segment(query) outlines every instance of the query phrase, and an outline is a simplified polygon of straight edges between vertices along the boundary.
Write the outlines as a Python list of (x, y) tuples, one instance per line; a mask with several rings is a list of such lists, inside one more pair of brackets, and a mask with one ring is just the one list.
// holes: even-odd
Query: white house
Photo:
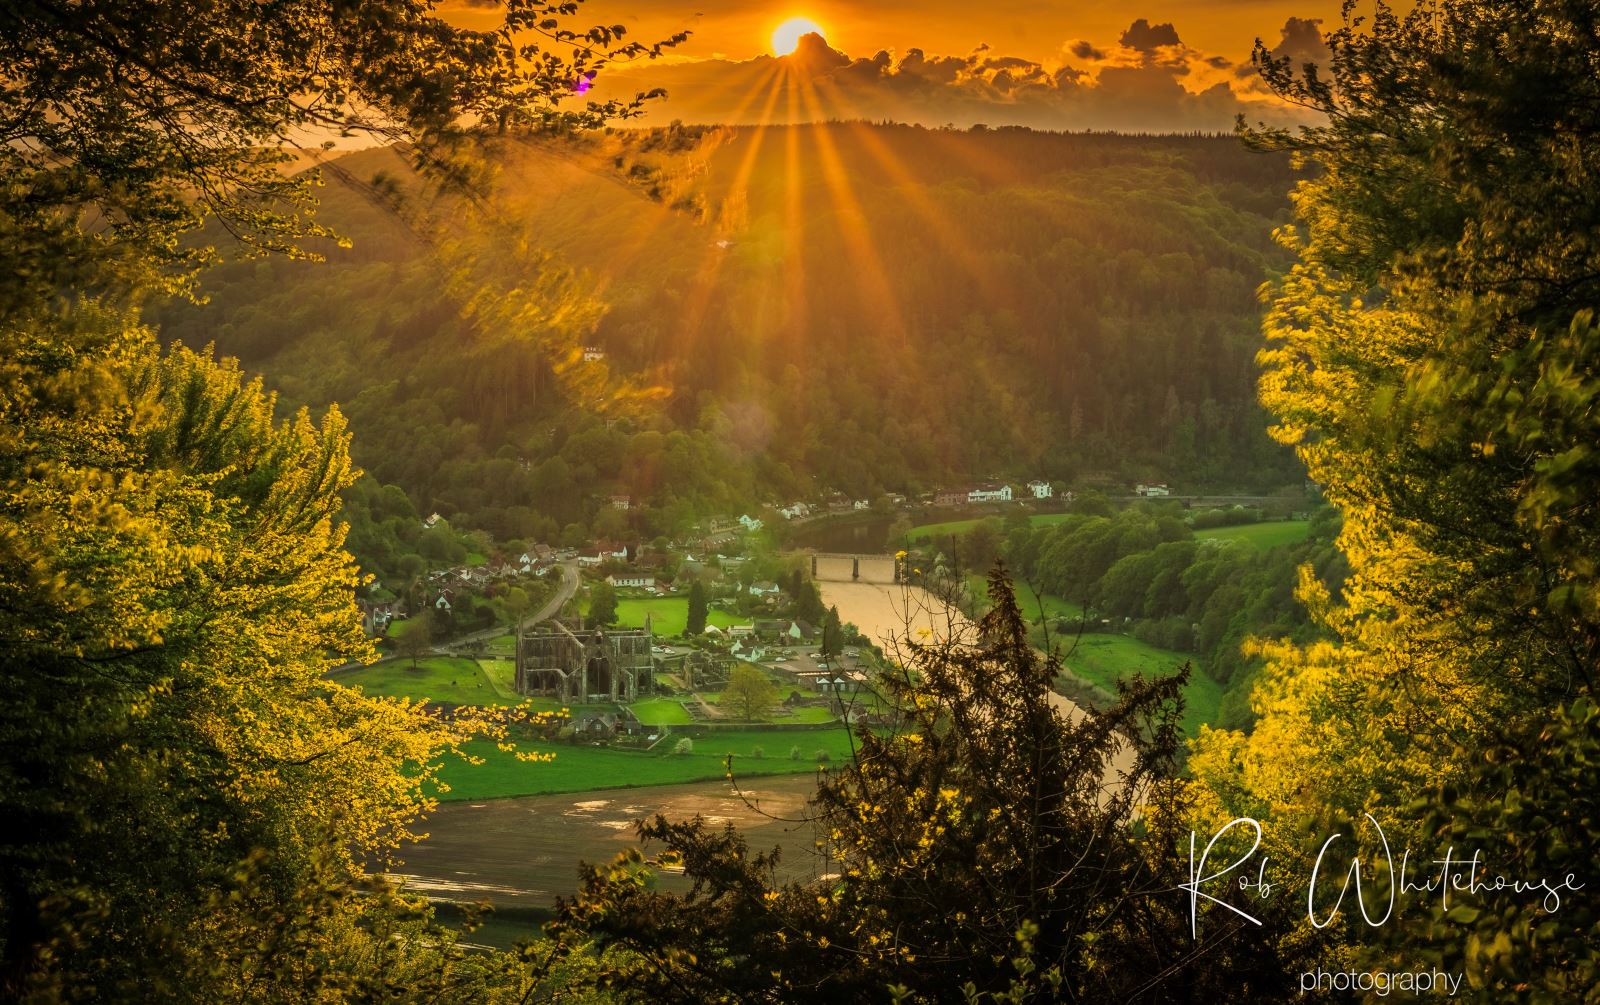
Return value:
[(600, 361), (605, 359), (606, 355), (604, 348), (594, 346), (584, 346), (582, 357), (585, 362), (594, 361)]
[(1136, 486), (1136, 495), (1147, 497), (1166, 497), (1170, 495), (1170, 490), (1166, 484), (1140, 484)]
[(871, 507), (871, 501), (866, 499), (853, 500), (852, 506), (853, 510), (860, 511), (869, 510)]
[(985, 484), (972, 489), (968, 494), (968, 503), (1003, 502), (1009, 502), (1013, 499), (1010, 484)]
[(1052, 497), (1053, 493), (1052, 485), (1048, 481), (1037, 480), (1028, 482), (1028, 487), (1034, 499), (1047, 499)]
[(738, 519), (739, 525), (749, 532), (759, 531), (764, 525), (760, 519), (752, 517), (748, 515), (741, 515)]
[(748, 591), (752, 596), (757, 597), (772, 596), (780, 592), (779, 586), (775, 583), (767, 581), (760, 581), (751, 584)]
[(606, 581), (615, 588), (646, 588), (654, 585), (654, 576), (633, 572), (627, 573), (614, 573), (607, 576)]
[(610, 496), (610, 505), (615, 509), (626, 511), (631, 508), (631, 497), (628, 495), (618, 494)]
[(436, 600), (434, 605), (437, 610), (446, 611), (452, 610), (452, 606), (448, 597), (446, 594), (441, 594)]

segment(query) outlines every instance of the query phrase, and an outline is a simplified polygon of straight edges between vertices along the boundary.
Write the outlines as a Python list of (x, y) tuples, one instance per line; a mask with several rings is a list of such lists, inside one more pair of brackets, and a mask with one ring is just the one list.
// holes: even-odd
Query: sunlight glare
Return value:
[(797, 49), (799, 40), (803, 35), (810, 33), (823, 34), (822, 27), (807, 17), (793, 17), (781, 23), (774, 31), (771, 38), (771, 46), (774, 54), (780, 56), (789, 55)]

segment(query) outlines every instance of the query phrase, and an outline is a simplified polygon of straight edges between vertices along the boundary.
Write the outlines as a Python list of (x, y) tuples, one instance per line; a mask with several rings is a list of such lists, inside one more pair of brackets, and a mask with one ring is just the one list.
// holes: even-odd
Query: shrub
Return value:
[(694, 743), (691, 738), (685, 737), (677, 741), (673, 749), (674, 755), (688, 755), (693, 753), (694, 747)]
[(758, 745), (753, 747), (752, 747), (750, 756), (754, 759), (761, 759), (765, 757), (764, 747)]
[(820, 749), (816, 751), (816, 760), (819, 764), (828, 762), (831, 760), (831, 756), (829, 752), (825, 750)]
[(791, 747), (789, 754), (791, 760), (797, 761), (802, 759), (802, 753), (801, 748), (797, 745)]

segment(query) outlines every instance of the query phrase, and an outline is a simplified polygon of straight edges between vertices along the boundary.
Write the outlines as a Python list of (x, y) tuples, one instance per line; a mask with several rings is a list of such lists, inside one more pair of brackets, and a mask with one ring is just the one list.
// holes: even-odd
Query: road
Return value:
[[(568, 562), (558, 566), (562, 573), (562, 582), (546, 604), (523, 621), (523, 625), (536, 625), (556, 616), (564, 606), (576, 593), (579, 586), (579, 577), (576, 563)], [(444, 654), (470, 647), (475, 643), (490, 640), (506, 633), (506, 626), (497, 625), (490, 628), (453, 639), (434, 648), (436, 653)]]

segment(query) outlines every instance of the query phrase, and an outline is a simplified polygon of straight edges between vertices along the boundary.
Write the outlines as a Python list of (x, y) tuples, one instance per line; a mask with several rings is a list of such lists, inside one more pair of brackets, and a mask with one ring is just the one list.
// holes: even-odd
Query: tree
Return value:
[[(1600, 842), (1587, 787), (1563, 782), (1595, 746), (1594, 669), (1600, 662), (1600, 512), (1588, 502), (1600, 477), (1600, 334), (1591, 311), (1600, 300), (1600, 81), (1588, 70), (1600, 56), (1593, 4), (1422, 2), (1403, 16), (1381, 5), (1369, 26), (1350, 19), (1330, 37), (1327, 66), (1309, 72), (1258, 48), (1257, 61), (1273, 89), (1326, 115), (1326, 124), (1299, 133), (1257, 130), (1255, 142), (1292, 151), (1320, 168), (1295, 190), (1298, 224), (1284, 235), (1300, 262), (1273, 290), (1261, 389), (1280, 440), (1292, 444), (1345, 520), (1339, 540), (1353, 571), (1337, 595), (1303, 573), (1301, 595), (1337, 644), (1257, 643), (1268, 662), (1253, 702), (1263, 713), (1251, 735), (1213, 733), (1190, 762), (1222, 815), (1244, 803), (1296, 824), (1356, 819), (1376, 803), (1431, 792), (1432, 816), (1383, 820), (1391, 843), (1442, 847), (1471, 833), (1487, 858), (1526, 875), (1564, 875)], [(1424, 957), (1469, 974), (1480, 1001), (1539, 1001), (1592, 995), (1599, 961), (1590, 916), (1553, 915), (1492, 893), (1388, 927), (1362, 962)], [(1317, 849), (1287, 845), (1274, 854), (1280, 862), (1309, 861)], [(1540, 792), (1537, 822), (1522, 809), (1523, 793)], [(1534, 827), (1539, 837), (1502, 830), (1507, 825)], [(1393, 722), (1425, 724), (1396, 732)]]
[(778, 702), (779, 690), (762, 670), (754, 667), (741, 665), (733, 668), (729, 681), (722, 694), (721, 703), (734, 710), (740, 719), (754, 721), (766, 718), (772, 708)]
[(525, 589), (520, 586), (514, 586), (506, 591), (502, 604), (506, 619), (513, 631), (517, 631), (520, 627), (522, 620), (532, 611), (532, 601)]
[(819, 589), (814, 581), (802, 579), (795, 600), (795, 617), (814, 626), (819, 625), (827, 613)]
[(603, 580), (595, 583), (590, 592), (590, 601), (588, 613), (588, 619), (591, 624), (608, 627), (617, 621), (617, 596), (611, 584)]
[(456, 29), (437, 17), (428, 0), (389, 0), (347, 11), (317, 0), (296, 0), (267, 9), (246, 0), (226, 0), (184, 10), (155, 0), (69, 5), (33, 0), (7, 6), (0, 19), (0, 51), (9, 81), (0, 98), (0, 172), (12, 182), (0, 198), (0, 216), (7, 220), (0, 317), (71, 287), (81, 293), (144, 286), (187, 287), (197, 269), (218, 257), (210, 242), (176, 240), (212, 218), (249, 249), (303, 256), (302, 238), (328, 234), (306, 213), (316, 178), (285, 171), (298, 136), (311, 145), (355, 132), (382, 142), (408, 140), (414, 161), (459, 186), (472, 178), (464, 138), (512, 129), (585, 127), (637, 111), (640, 102), (585, 103), (572, 82), (590, 78), (615, 60), (657, 55), (661, 47), (622, 42), (621, 26), (574, 31), (567, 24), (577, 4), (558, 9), (537, 0), (510, 0), (489, 32)]
[(960, 538), (957, 547), (957, 555), (962, 567), (974, 571), (989, 568), (1000, 554), (1003, 541), (1001, 520), (990, 518), (978, 522)]
[[(177, 348), (166, 351), (127, 317), (85, 304), (65, 316), (0, 327), (5, 434), (0, 441), (0, 641), (0, 679), (11, 697), (0, 714), (0, 970), (7, 998), (134, 986), (211, 999), (235, 995), (208, 955), (283, 913), (326, 933), (362, 908), (335, 895), (318, 906), (299, 898), (344, 889), (400, 839), (425, 802), (435, 753), (465, 736), (456, 726), (387, 700), (370, 698), (322, 675), (345, 660), (372, 658), (353, 603), (358, 574), (342, 547), (338, 494), (352, 481), (342, 416), (335, 408), (317, 425), (305, 413), (280, 421), (259, 381), (247, 382), (234, 365)], [(245, 899), (228, 908), (230, 889)]]
[(692, 583), (689, 590), (686, 625), (684, 632), (685, 636), (698, 636), (705, 631), (708, 613), (708, 600), (705, 586), (697, 577)]
[(406, 630), (396, 638), (396, 651), (401, 657), (410, 659), (412, 667), (416, 669), (419, 659), (431, 653), (434, 643), (431, 609), (426, 609), (405, 622)]
[[(561, 108), (606, 61), (654, 51), (620, 43), (621, 28), (563, 29), (576, 4), (505, 3), (497, 32), (454, 29), (424, 0), (339, 5), (299, 0), (267, 7), (239, 0), (192, 4), (24, 1), (0, 9), (0, 175), (0, 655), (0, 677), (9, 699), (0, 716), (0, 996), (8, 1000), (293, 1000), (361, 994), (476, 995), (507, 970), (462, 962), (463, 950), (385, 885), (368, 880), (431, 799), (438, 755), (479, 728), (504, 739), (488, 717), (443, 718), (344, 686), (323, 673), (347, 661), (372, 658), (352, 598), (362, 579), (346, 551), (340, 496), (354, 481), (343, 414), (276, 416), (275, 399), (230, 362), (178, 348), (164, 352), (130, 307), (170, 292), (191, 292), (197, 269), (221, 256), (197, 231), (210, 222), (244, 253), (311, 257), (308, 241), (330, 236), (309, 217), (317, 175), (286, 171), (297, 144), (350, 132), (411, 141), (402, 147), (435, 182), (472, 192), (476, 139), (503, 131), (591, 124), (627, 105), (591, 105), (569, 115)], [(362, 191), (392, 209), (396, 192), (379, 182)]]
[[(561, 905), (555, 930), (570, 953), (601, 952), (606, 986), (623, 1002), (780, 1000), (857, 1001), (1055, 1001), (1276, 1000), (1292, 995), (1293, 977), (1272, 943), (1291, 907), (1263, 912), (1266, 931), (1203, 906), (1196, 939), (1191, 936), (1187, 899), (1172, 896), (1188, 865), (1172, 853), (1185, 829), (1185, 790), (1173, 779), (1185, 671), (1162, 680), (1129, 682), (1114, 709), (1064, 720), (1048, 692), (1059, 665), (1035, 652), (1002, 570), (996, 572), (980, 637), (944, 646), (903, 640), (905, 667), (880, 681), (908, 723), (905, 731), (887, 736), (862, 727), (855, 757), (820, 778), (813, 823), (826, 843), (825, 881), (780, 883), (774, 853), (751, 850), (735, 830), (656, 818), (641, 824), (640, 835), (663, 846), (657, 855), (626, 852), (610, 865), (588, 868), (580, 896)], [(648, 880), (651, 869), (681, 866), (694, 886), (687, 894), (666, 893)]]
[(838, 656), (841, 652), (843, 647), (843, 637), (841, 621), (837, 606), (831, 606), (823, 617), (821, 644), (821, 655), (826, 658), (831, 659)]
[(628, 512), (607, 505), (596, 514), (593, 524), (593, 532), (596, 537), (606, 540), (619, 540), (629, 535), (631, 528)]

